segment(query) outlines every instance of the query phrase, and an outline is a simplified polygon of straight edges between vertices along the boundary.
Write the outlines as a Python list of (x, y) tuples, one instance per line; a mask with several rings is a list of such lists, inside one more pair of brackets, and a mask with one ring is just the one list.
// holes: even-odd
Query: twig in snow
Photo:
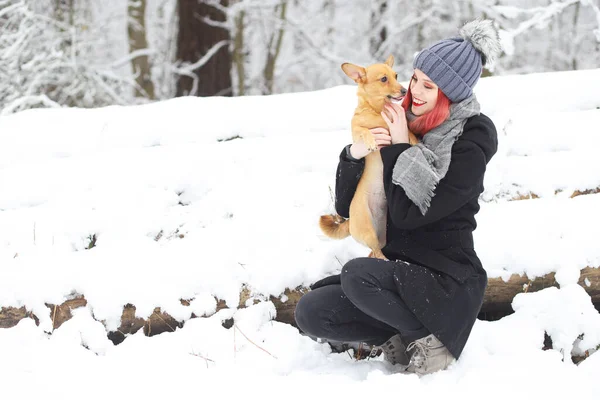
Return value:
[(336, 260), (337, 260), (340, 265), (340, 266), (344, 266), (343, 265), (340, 261), (337, 256), (334, 256)]
[(272, 354), (263, 348), (259, 346), (247, 337), (239, 328), (235, 323), (234, 325), (234, 344), (235, 342), (235, 329), (239, 330), (240, 332), (246, 339), (247, 340), (255, 346), (269, 355), (275, 359), (277, 359), (277, 357), (272, 355)]
[(208, 358), (194, 352), (193, 352), (189, 354), (203, 359), (204, 359), (206, 363), (207, 368), (209, 367), (208, 362), (211, 362), (216, 364), (215, 361), (212, 360)]

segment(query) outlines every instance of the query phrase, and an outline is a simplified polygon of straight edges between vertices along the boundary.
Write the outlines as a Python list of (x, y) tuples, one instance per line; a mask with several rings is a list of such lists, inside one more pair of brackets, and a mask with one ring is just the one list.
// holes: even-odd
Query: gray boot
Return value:
[(376, 346), (383, 351), (384, 359), (389, 362), (393, 365), (398, 365), (408, 367), (410, 359), (410, 355), (408, 354), (406, 345), (399, 334), (393, 336), (380, 346)]
[(422, 376), (446, 369), (455, 359), (446, 347), (432, 333), (430, 335), (410, 343), (406, 350), (409, 352), (414, 351), (411, 357), (409, 366), (406, 371)]

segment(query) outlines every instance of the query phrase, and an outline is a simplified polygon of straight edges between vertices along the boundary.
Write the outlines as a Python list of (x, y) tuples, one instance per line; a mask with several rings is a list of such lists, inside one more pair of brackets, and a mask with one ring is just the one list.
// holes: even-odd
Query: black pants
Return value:
[(301, 330), (310, 336), (323, 339), (342, 342), (362, 342), (371, 345), (379, 345), (399, 332), (407, 343), (428, 335), (428, 331), (408, 308), (396, 291), (394, 270), (406, 265), (400, 262), (388, 261), (371, 258), (358, 258), (348, 262), (343, 268), (341, 274), (341, 284), (333, 284), (317, 288), (306, 293), (298, 302), (295, 311), (296, 323)]

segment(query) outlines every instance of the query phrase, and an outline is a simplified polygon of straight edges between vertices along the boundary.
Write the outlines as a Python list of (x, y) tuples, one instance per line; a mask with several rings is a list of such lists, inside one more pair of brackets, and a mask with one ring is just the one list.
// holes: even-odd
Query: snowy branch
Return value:
[(19, 98), (11, 102), (4, 107), (0, 113), (0, 117), (1, 116), (7, 115), (26, 108), (31, 108), (32, 106), (41, 105), (51, 108), (60, 108), (61, 105), (49, 99), (46, 95), (42, 94), (43, 95), (30, 95)]
[(517, 28), (505, 32), (505, 38), (513, 38), (537, 26), (543, 26), (549, 20), (562, 12), (567, 8), (581, 1), (582, 0), (567, 0), (563, 2), (555, 2), (546, 7), (536, 7), (535, 11), (531, 12), (534, 16), (519, 24)]
[(206, 4), (224, 13), (225, 14), (227, 14), (228, 10), (228, 8), (227, 7), (220, 4), (219, 0), (199, 0)]
[(0, 9), (0, 18), (4, 17), (4, 16), (9, 14), (25, 6), (23, 2), (22, 1), (9, 6), (5, 6), (11, 1), (6, 1), (2, 3), (0, 3), (0, 7), (5, 7), (2, 9)]
[(198, 76), (194, 73), (190, 71), (188, 71), (184, 69), (178, 69), (177, 67), (173, 67), (171, 71), (179, 75), (186, 76), (192, 79), (192, 88), (190, 91), (189, 95), (191, 96), (195, 96), (197, 92), (198, 88), (198, 84), (199, 80)]
[(145, 48), (147, 49), (142, 49), (136, 50), (124, 57), (111, 63), (108, 67), (115, 69), (130, 63), (134, 59), (138, 57), (155, 55), (157, 50)]
[(283, 24), (292, 29), (296, 36), (304, 42), (315, 54), (328, 61), (335, 64), (340, 64), (347, 61), (346, 59), (341, 56), (334, 54), (318, 45), (314, 43), (313, 39), (308, 35), (302, 27), (301, 23), (294, 20), (290, 16), (284, 21), (277, 20), (277, 24)]
[(568, 8), (578, 3), (582, 5), (591, 7), (595, 14), (598, 26), (594, 31), (597, 42), (600, 42), (600, 9), (594, 4), (592, 0), (567, 0), (560, 2), (554, 2), (545, 7), (537, 7), (530, 9), (522, 9), (514, 7), (496, 6), (495, 8), (504, 15), (511, 17), (521, 14), (534, 15), (520, 23), (517, 28), (510, 30), (500, 30), (500, 37), (506, 54), (512, 55), (515, 51), (514, 44), (514, 39), (518, 36), (530, 30), (535, 27), (543, 27), (547, 25), (550, 20), (563, 12)]
[[(0, 69), (2, 76), (0, 83), (0, 105), (3, 115), (34, 107), (57, 107), (62, 106), (93, 107), (114, 104), (131, 104), (134, 100), (128, 91), (137, 84), (131, 76), (120, 78), (113, 74), (108, 74), (103, 70), (116, 68), (122, 65), (123, 59), (113, 62), (107, 67), (100, 66), (90, 57), (92, 45), (85, 36), (87, 25), (72, 25), (34, 12), (27, 1), (13, 2), (8, 6), (0, 9)], [(149, 49), (127, 55), (125, 60), (149, 53)], [(4, 0), (0, 5), (8, 4)]]
[(223, 47), (230, 44), (230, 40), (222, 40), (217, 43), (211, 47), (203, 57), (194, 63), (192, 64), (186, 63), (182, 66), (175, 69), (179, 74), (183, 71), (192, 72), (198, 69), (208, 62), (213, 55), (215, 54)]
[(197, 19), (201, 20), (204, 23), (211, 26), (216, 27), (217, 27), (228, 30), (231, 29), (230, 24), (227, 22), (220, 21), (216, 21), (207, 17), (202, 17), (198, 15), (196, 15)]
[(390, 48), (398, 39), (403, 33), (412, 29), (417, 26), (426, 22), (438, 11), (435, 6), (417, 15), (413, 13), (406, 15), (402, 20), (390, 27), (390, 32), (385, 40), (381, 44), (378, 52), (380, 58), (391, 52)]

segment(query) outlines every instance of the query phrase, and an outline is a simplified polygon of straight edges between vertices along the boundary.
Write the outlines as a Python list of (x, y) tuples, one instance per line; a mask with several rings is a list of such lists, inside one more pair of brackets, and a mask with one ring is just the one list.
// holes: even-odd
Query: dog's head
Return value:
[(345, 74), (355, 81), (359, 86), (360, 90), (364, 92), (371, 100), (382, 100), (386, 102), (397, 101), (401, 101), (406, 93), (406, 89), (397, 81), (397, 73), (393, 71), (394, 58), (391, 54), (384, 63), (374, 64), (366, 68), (350, 63), (344, 63), (341, 67)]

